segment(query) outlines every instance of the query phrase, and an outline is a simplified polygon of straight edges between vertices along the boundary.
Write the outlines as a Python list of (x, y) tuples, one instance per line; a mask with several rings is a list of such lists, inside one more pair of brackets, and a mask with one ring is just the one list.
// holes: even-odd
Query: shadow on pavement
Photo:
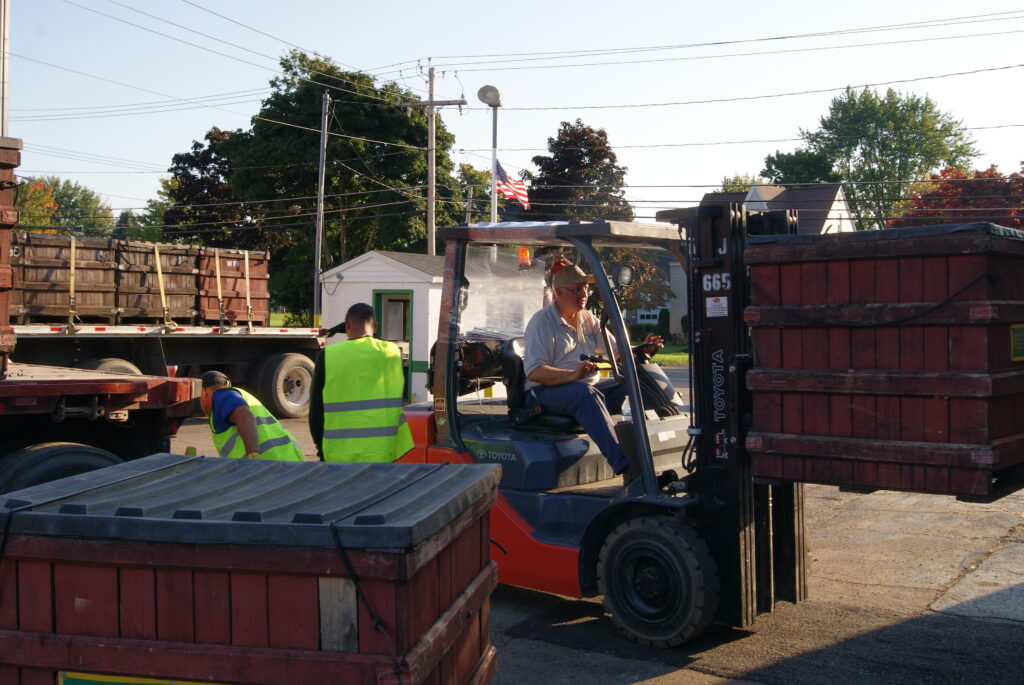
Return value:
[[(639, 646), (621, 637), (598, 601), (561, 599), (502, 631), (506, 636), (537, 640), (567, 648), (593, 652), (709, 674), (723, 678), (762, 683), (821, 683), (831, 685), (854, 683), (975, 683), (1020, 685), (1024, 680), (1024, 623), (964, 617), (945, 613), (932, 613), (912, 618), (884, 611), (811, 600), (800, 605), (780, 604), (774, 613), (765, 615), (747, 632), (713, 625), (703, 636), (676, 649), (661, 650)], [(529, 591), (500, 587), (494, 598), (511, 602), (529, 601), (544, 607), (543, 601), (531, 598)], [(1022, 585), (984, 598), (986, 602), (1020, 600)], [(569, 681), (586, 680), (588, 673), (562, 673)], [(971, 613), (968, 601), (956, 613)]]

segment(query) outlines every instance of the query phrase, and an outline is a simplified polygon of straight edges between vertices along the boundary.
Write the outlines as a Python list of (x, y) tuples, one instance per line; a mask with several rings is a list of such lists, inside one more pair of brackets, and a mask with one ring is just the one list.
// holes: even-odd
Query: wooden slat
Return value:
[(18, 565), (18, 608), (19, 612), (18, 627), (22, 630), (28, 631), (49, 632), (53, 631), (53, 602), (52, 565), (47, 562), (21, 561)]
[(156, 638), (156, 598), (155, 575), (153, 569), (123, 568), (119, 573), (120, 636), (131, 638)]
[(267, 576), (262, 574), (244, 573), (232, 573), (230, 580), (230, 600), (232, 619), (231, 641), (232, 645), (263, 647), (269, 646), (269, 639), (267, 585)]
[(192, 571), (183, 569), (161, 569), (156, 570), (155, 579), (157, 610), (157, 635), (160, 640), (191, 642), (195, 640), (194, 625), (194, 596)]
[(0, 629), (16, 629), (18, 625), (18, 562), (13, 560), (8, 553), (6, 558), (0, 559)]
[(202, 570), (196, 570), (193, 575), (193, 590), (195, 625), (195, 640), (200, 643), (215, 644), (231, 644), (231, 610), (229, 598), (230, 592), (230, 574), (226, 572)]
[(116, 567), (55, 563), (53, 569), (54, 597), (54, 610), (57, 632), (68, 634), (116, 637), (119, 631), (118, 608), (118, 576)]
[(268, 644), (272, 647), (278, 647), (315, 650), (319, 648), (320, 633), (318, 579), (312, 576), (297, 576), (273, 575), (267, 577), (268, 625)]
[(330, 577), (320, 577), (318, 581), (320, 628), (320, 649), (324, 651), (354, 653), (359, 651), (359, 614), (357, 608), (357, 596), (352, 581), (346, 578)]

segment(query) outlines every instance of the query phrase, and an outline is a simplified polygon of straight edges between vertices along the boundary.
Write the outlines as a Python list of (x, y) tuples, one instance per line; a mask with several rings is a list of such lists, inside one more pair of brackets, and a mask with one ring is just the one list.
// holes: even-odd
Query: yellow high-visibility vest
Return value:
[(393, 462), (413, 447), (413, 440), (402, 410), (404, 379), (400, 351), (394, 343), (367, 336), (327, 346), (324, 351), (324, 386), (323, 393), (324, 423), (322, 451), (326, 462)]
[[(288, 430), (284, 428), (256, 398), (241, 388), (233, 388), (238, 391), (249, 407), (256, 421), (260, 456), (260, 460), (303, 461), (303, 456), (297, 442)], [(230, 458), (243, 458), (246, 454), (245, 445), (236, 427), (232, 425), (221, 433), (216, 433), (213, 416), (211, 411), (209, 422), (214, 444), (220, 456)]]

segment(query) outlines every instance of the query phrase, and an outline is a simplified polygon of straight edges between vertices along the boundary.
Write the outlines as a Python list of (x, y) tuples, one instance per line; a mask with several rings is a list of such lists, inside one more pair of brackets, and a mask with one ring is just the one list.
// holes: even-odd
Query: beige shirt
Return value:
[[(554, 301), (534, 314), (527, 326), (524, 336), (524, 370), (527, 377), (534, 370), (542, 365), (568, 370), (575, 370), (581, 362), (580, 355), (607, 355), (602, 337), (598, 318), (588, 310), (581, 310), (578, 319), (578, 327), (571, 326), (560, 314)], [(595, 372), (581, 381), (593, 384), (599, 380), (599, 374)], [(525, 388), (529, 389), (541, 384), (526, 379)], [(609, 334), (613, 347), (616, 340)]]

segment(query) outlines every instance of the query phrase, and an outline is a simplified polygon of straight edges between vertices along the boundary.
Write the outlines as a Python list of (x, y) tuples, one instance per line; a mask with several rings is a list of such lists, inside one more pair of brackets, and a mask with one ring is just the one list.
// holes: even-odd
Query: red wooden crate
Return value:
[[(398, 683), (486, 683), (493, 675), (495, 653), (487, 629), (488, 598), (496, 582), (496, 567), (489, 559), (488, 509), (496, 497), (498, 470), (492, 467), (385, 464), (288, 464), (160, 455), (5, 496), (5, 510), (14, 511), (0, 572), (0, 660), (13, 676), (54, 678), (59, 670), (222, 683)], [(361, 599), (330, 532), (333, 520), (366, 602)], [(376, 627), (368, 607), (382, 623)]]
[(745, 256), (751, 272), (751, 306), (744, 312), (753, 339), (754, 367), (746, 381), (753, 394), (753, 427), (748, 444), (756, 476), (854, 486), (899, 489), (983, 497), (995, 495), (1000, 477), (1020, 469), (1024, 461), (1024, 436), (1017, 418), (1024, 409), (1024, 285), (1019, 273), (1024, 264), (1024, 234), (988, 224), (892, 230), (824, 236), (753, 237)]
[(246, 295), (246, 261), (249, 273), (248, 284), (249, 302), (252, 309), (252, 323), (256, 325), (269, 325), (269, 254), (265, 252), (251, 252), (201, 247), (198, 261), (199, 323), (215, 325), (219, 323), (221, 317), (217, 286), (216, 257), (220, 259), (220, 292), (225, 311), (225, 319), (233, 324), (243, 324), (249, 322)]

